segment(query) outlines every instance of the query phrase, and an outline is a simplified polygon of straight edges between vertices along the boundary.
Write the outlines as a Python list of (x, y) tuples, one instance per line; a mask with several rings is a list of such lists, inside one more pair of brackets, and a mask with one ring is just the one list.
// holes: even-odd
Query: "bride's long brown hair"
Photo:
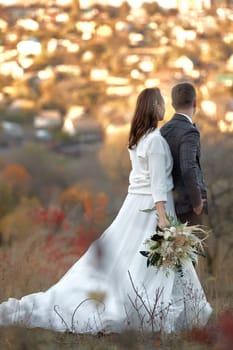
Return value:
[(163, 99), (159, 88), (145, 88), (139, 95), (137, 99), (135, 111), (132, 119), (130, 132), (129, 135), (128, 148), (133, 149), (138, 143), (141, 137), (147, 133), (148, 131), (152, 131), (157, 128), (159, 118), (158, 117), (158, 106), (161, 105)]

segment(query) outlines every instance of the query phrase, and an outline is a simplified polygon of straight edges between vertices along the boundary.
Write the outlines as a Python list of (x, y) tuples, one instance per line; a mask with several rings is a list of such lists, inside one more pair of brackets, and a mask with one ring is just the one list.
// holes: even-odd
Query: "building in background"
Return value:
[(177, 7), (180, 13), (185, 13), (191, 10), (200, 11), (204, 10), (205, 9), (210, 9), (211, 7), (211, 0), (188, 0), (190, 1), (182, 0), (177, 0)]

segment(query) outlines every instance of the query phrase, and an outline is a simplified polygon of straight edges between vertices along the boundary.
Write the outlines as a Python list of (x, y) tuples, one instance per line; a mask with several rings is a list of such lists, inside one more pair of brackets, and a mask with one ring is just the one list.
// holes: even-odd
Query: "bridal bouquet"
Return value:
[[(151, 265), (159, 268), (163, 267), (168, 273), (169, 269), (179, 271), (183, 277), (182, 267), (190, 258), (192, 262), (197, 262), (197, 255), (205, 256), (203, 246), (203, 242), (207, 237), (207, 232), (198, 225), (191, 226), (187, 226), (187, 224), (183, 224), (176, 220), (172, 217), (168, 217), (170, 227), (162, 229), (157, 226), (154, 234), (150, 238), (145, 241), (146, 251), (140, 251), (141, 254), (147, 258), (147, 267)], [(196, 235), (199, 233), (204, 234), (204, 238), (200, 238)], [(142, 210), (147, 212), (152, 210)]]

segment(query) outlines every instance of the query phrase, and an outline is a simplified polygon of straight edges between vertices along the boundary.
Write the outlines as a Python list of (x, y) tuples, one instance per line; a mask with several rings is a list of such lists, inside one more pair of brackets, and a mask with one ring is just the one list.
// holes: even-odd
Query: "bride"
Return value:
[[(163, 228), (169, 225), (166, 214), (175, 215), (172, 194), (173, 183), (171, 173), (173, 163), (169, 148), (157, 127), (159, 121), (163, 120), (165, 110), (163, 98), (158, 88), (147, 88), (142, 91), (138, 97), (130, 131), (128, 148), (132, 166), (129, 178), (128, 194), (116, 218), (99, 239), (93, 242), (87, 251), (68, 271), (60, 280), (46, 291), (32, 294), (23, 297), (19, 300), (11, 298), (0, 304), (0, 326), (14, 325), (28, 327), (40, 327), (62, 332), (68, 331), (76, 333), (119, 332), (128, 329), (147, 330), (171, 332), (206, 324), (211, 313), (212, 309), (207, 301), (194, 268), (191, 261), (185, 264), (182, 276), (171, 269), (167, 275), (162, 268), (157, 269), (153, 266), (146, 267), (146, 260), (139, 252), (144, 249), (144, 242), (154, 231), (156, 224)], [(146, 214), (143, 210), (155, 206), (157, 210), (157, 216), (152, 212)]]

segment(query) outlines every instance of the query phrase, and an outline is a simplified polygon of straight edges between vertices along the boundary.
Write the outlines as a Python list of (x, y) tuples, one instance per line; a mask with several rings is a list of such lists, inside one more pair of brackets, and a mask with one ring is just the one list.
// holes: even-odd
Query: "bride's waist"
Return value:
[[(151, 187), (150, 185), (134, 184), (130, 184), (128, 187), (128, 193), (140, 194), (151, 195), (152, 195)], [(168, 192), (173, 188), (167, 188), (167, 192)]]

